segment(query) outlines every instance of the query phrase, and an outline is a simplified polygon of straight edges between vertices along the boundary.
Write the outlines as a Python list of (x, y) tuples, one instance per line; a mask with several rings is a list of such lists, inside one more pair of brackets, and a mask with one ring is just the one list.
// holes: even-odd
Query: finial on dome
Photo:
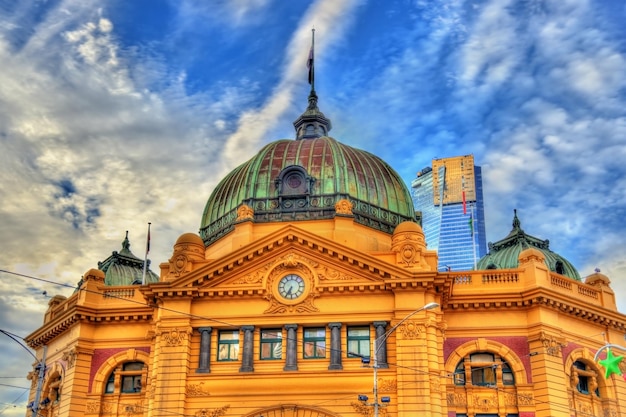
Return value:
[(312, 42), (307, 62), (308, 72), (308, 81), (311, 86), (310, 92), (308, 98), (308, 106), (304, 113), (293, 123), (296, 131), (296, 140), (318, 138), (327, 135), (332, 128), (330, 120), (324, 116), (317, 106), (318, 98), (314, 85), (315, 80), (314, 61), (314, 38), (315, 30), (313, 27), (312, 32)]
[(514, 216), (513, 223), (512, 225), (514, 229), (520, 229), (521, 227), (521, 223), (517, 216), (517, 209), (514, 209)]
[(130, 245), (130, 243), (128, 237), (128, 231), (126, 231), (126, 233), (124, 241), (122, 243), (122, 250), (124, 250), (129, 251)]

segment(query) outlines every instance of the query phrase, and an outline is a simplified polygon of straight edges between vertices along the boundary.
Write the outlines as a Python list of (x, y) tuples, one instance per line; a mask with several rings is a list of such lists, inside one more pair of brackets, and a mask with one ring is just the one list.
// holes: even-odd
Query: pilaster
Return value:
[(559, 335), (546, 331), (541, 331), (529, 337), (530, 356), (532, 381), (535, 395), (534, 408), (536, 417), (550, 417), (564, 414), (564, 410), (569, 410), (569, 403), (567, 390), (568, 382), (565, 378), (562, 349), (565, 343)]

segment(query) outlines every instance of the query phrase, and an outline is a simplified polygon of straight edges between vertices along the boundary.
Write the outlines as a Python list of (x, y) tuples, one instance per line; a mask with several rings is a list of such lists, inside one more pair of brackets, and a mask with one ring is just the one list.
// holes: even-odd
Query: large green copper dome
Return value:
[(379, 158), (369, 153), (343, 144), (330, 137), (324, 136), (319, 138), (296, 140), (278, 140), (267, 145), (250, 160), (236, 168), (219, 183), (208, 200), (203, 215), (200, 233), (206, 245), (230, 230), (235, 222), (237, 208), (244, 203), (253, 209), (255, 222), (291, 221), (330, 218), (335, 215), (335, 204), (343, 198), (352, 201), (355, 219), (359, 222), (391, 233), (396, 225), (407, 220), (414, 219), (415, 215), (408, 189), (398, 174), (387, 164)]
[(481, 270), (490, 269), (510, 269), (519, 267), (519, 255), (524, 250), (532, 248), (539, 250), (544, 256), (546, 266), (552, 271), (579, 281), (581, 280), (579, 273), (570, 262), (558, 254), (550, 250), (548, 240), (542, 240), (527, 234), (523, 231), (515, 209), (514, 213), (513, 228), (509, 234), (503, 239), (494, 243), (489, 243), (489, 253), (478, 261), (477, 269)]
[(343, 199), (350, 200), (355, 221), (368, 226), (391, 233), (396, 226), (406, 220), (414, 220), (415, 214), (410, 194), (404, 182), (391, 167), (375, 155), (343, 144), (326, 135), (330, 128), (330, 122), (317, 108), (317, 98), (313, 90), (309, 98), (309, 107), (294, 123), (296, 130), (296, 139), (278, 140), (263, 147), (255, 156), (232, 171), (217, 185), (207, 202), (201, 222), (200, 235), (207, 245), (232, 230), (237, 218), (237, 209), (245, 204), (253, 210), (253, 221), (261, 222), (301, 221), (335, 217), (335, 203)]

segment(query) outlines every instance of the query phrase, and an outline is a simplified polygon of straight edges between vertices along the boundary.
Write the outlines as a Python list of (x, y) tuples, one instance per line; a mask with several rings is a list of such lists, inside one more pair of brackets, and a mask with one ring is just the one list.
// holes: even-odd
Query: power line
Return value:
[[(158, 309), (182, 315), (191, 318), (211, 321), (229, 327), (237, 327), (237, 325), (222, 320), (185, 312), (157, 305), (152, 305), (146, 302), (142, 302), (111, 294), (107, 297), (113, 298), (153, 309)], [(103, 293), (87, 289), (75, 286), (15, 272), (2, 269), (0, 269), (1, 272), (58, 286), (100, 295)], [(398, 368), (407, 369), (433, 377), (446, 378), (453, 378), (454, 373), (443, 376), (437, 373), (414, 368), (401, 366), (387, 362), (387, 364)], [(0, 329), (0, 332), (4, 333), (11, 338), (16, 337), (25, 341), (25, 339), (12, 333), (4, 331)], [(186, 415), (165, 410), (160, 410), (174, 415), (186, 417)], [(554, 405), (570, 411), (578, 411), (566, 406), (558, 405)], [(543, 401), (538, 401), (533, 397), (533, 402), (541, 404), (550, 404), (549, 402)], [(301, 346), (306, 342), (296, 338), (296, 343)], [(330, 352), (337, 351), (336, 349), (326, 346), (326, 350)], [(255, 333), (264, 330), (255, 326)], [(0, 384), (6, 386), (24, 389), (23, 387), (18, 387), (4, 384)], [(590, 417), (595, 417), (591, 414), (579, 412)], [(510, 395), (518, 395), (513, 393), (502, 391), (504, 393)], [(321, 404), (336, 400), (327, 400), (318, 404)], [(340, 354), (348, 353), (339, 349)], [(488, 387), (489, 388), (498, 390), (498, 387)], [(589, 337), (605, 334), (603, 332), (598, 334)], [(407, 382), (407, 385), (416, 383), (414, 382)], [(486, 366), (481, 369), (489, 368), (491, 366)], [(290, 340), (287, 336), (283, 340)], [(347, 398), (347, 396), (338, 398), (340, 399)], [(574, 341), (584, 340), (581, 338)], [(348, 356), (347, 359), (353, 359)]]

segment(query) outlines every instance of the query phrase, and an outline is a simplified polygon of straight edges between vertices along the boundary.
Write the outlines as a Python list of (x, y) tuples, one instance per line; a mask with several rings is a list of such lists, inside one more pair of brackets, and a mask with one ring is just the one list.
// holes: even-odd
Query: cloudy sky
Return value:
[[(3, 238), (0, 269), (73, 286), (85, 272), (119, 248), (128, 229), (133, 252), (143, 258), (148, 221), (152, 223), (151, 257), (154, 267), (168, 258), (177, 235), (198, 230), (205, 202), (214, 186), (224, 175), (272, 140), (294, 137), (292, 123), (305, 108), (308, 91), (306, 66), (312, 27), (316, 28), (316, 84), (320, 108), (333, 122), (332, 136), (345, 143), (377, 154), (392, 165), (408, 183), (434, 158), (470, 154), (483, 168), (488, 241), (497, 241), (510, 231), (514, 207), (527, 234), (550, 239), (550, 248), (568, 258), (585, 277), (597, 267), (611, 279), (621, 311), (626, 311), (626, 137), (626, 7), (622, 0), (328, 0), (306, 1), (258, 0), (19, 0), (0, 0), (0, 231)], [(51, 294), (70, 295), (71, 288), (0, 272), (0, 328), (24, 337), (39, 325)], [(0, 415), (24, 415), (26, 372), (33, 360), (18, 344), (0, 334)]]

